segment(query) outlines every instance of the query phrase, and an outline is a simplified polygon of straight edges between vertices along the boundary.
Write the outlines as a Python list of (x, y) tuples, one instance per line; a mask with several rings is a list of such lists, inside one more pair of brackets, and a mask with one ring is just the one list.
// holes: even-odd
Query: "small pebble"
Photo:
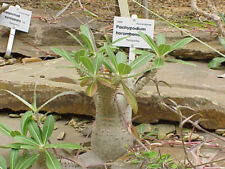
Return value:
[(8, 116), (11, 118), (20, 118), (21, 117), (20, 114), (9, 114)]
[(215, 134), (222, 135), (225, 133), (225, 129), (218, 129), (215, 131), (217, 133)]
[(15, 58), (11, 58), (7, 60), (8, 65), (9, 64), (13, 64), (17, 62), (17, 59)]
[(63, 140), (65, 137), (65, 132), (63, 130), (62, 133), (61, 131), (57, 137), (57, 140)]

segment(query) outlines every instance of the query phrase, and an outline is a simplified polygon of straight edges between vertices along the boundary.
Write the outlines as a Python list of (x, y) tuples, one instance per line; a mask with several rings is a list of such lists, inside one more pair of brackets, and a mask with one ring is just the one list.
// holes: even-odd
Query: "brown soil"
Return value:
[[(150, 10), (171, 21), (186, 24), (189, 20), (194, 18), (198, 20), (200, 16), (193, 11), (190, 6), (191, 2), (186, 0), (149, 0), (149, 8)], [(112, 21), (114, 14), (115, 16), (116, 7), (115, 0), (80, 0), (84, 8), (93, 13), (97, 15), (101, 19), (105, 21)], [(22, 0), (17, 2), (21, 7), (28, 8), (39, 8), (44, 9), (47, 11), (51, 9), (55, 10), (59, 10), (65, 7), (71, 0)], [(130, 0), (128, 0), (131, 14), (136, 14), (140, 17), (144, 17), (144, 9), (136, 4)], [(225, 0), (214, 0), (218, 11), (223, 12), (225, 11)], [(69, 9), (71, 12), (78, 9), (82, 11), (78, 2), (79, 1), (74, 1)], [(198, 0), (198, 6), (202, 9), (207, 10), (206, 0)], [(154, 15), (150, 15), (150, 18), (154, 19), (158, 19)], [(10, 1), (10, 4), (15, 4), (15, 1)], [(143, 1), (137, 0), (141, 3)]]

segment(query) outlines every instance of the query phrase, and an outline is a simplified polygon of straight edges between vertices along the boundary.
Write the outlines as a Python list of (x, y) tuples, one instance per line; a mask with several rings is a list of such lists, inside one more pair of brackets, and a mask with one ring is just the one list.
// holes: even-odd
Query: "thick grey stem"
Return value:
[(143, 87), (147, 85), (152, 78), (156, 75), (157, 71), (157, 69), (153, 69), (153, 70), (147, 72), (136, 81), (135, 83), (132, 91), (134, 92), (132, 93), (138, 93), (141, 89), (142, 91)]
[(126, 153), (128, 147), (133, 145), (133, 139), (132, 135), (128, 130), (123, 119), (121, 112), (126, 112), (127, 102), (120, 100), (119, 109), (117, 104), (115, 101), (115, 97), (117, 90), (105, 86), (98, 83), (98, 89), (97, 94), (95, 98), (96, 110), (96, 122), (92, 134), (91, 142), (93, 150), (97, 155), (105, 161), (114, 160)]

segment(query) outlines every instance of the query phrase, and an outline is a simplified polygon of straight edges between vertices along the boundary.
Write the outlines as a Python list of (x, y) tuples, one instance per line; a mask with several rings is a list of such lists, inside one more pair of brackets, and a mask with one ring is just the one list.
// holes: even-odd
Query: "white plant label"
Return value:
[(148, 44), (142, 39), (138, 33), (140, 31), (146, 34), (152, 38), (153, 38), (154, 30), (154, 20), (144, 19), (137, 19), (122, 17), (114, 17), (113, 37), (113, 42), (121, 38), (126, 37), (128, 38), (121, 40), (113, 45), (115, 45), (115, 46), (135, 48), (150, 48)]
[(28, 32), (29, 30), (30, 23), (32, 14), (32, 11), (24, 10), (26, 9), (19, 8), (15, 6), (10, 6), (9, 9), (4, 12), (0, 15), (0, 25), (1, 25), (14, 29), (19, 30), (24, 32)]

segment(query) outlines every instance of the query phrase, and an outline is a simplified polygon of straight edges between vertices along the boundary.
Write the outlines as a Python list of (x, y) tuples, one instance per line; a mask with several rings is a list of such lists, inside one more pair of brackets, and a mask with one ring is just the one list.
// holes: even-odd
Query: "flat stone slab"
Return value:
[[(42, 109), (46, 111), (56, 112), (61, 114), (70, 113), (86, 115), (95, 115), (95, 108), (92, 98), (85, 95), (85, 88), (80, 87), (78, 79), (79, 77), (75, 69), (61, 69), (56, 67), (61, 66), (67, 66), (71, 64), (61, 58), (59, 59), (50, 60), (34, 63), (28, 63), (24, 65), (20, 64), (11, 65), (0, 67), (0, 89), (7, 89), (21, 96), (28, 101), (32, 103), (34, 86), (37, 85), (37, 104), (40, 105), (55, 95), (64, 91), (74, 91), (76, 94), (63, 96), (55, 100)], [(162, 80), (168, 82), (172, 87), (170, 88), (161, 84), (159, 87), (162, 98), (167, 102), (169, 98), (177, 102), (177, 104), (182, 105), (189, 106), (194, 109), (194, 112), (185, 110), (184, 114), (188, 116), (194, 113), (201, 113), (194, 119), (205, 119), (200, 124), (206, 128), (210, 129), (225, 128), (225, 104), (224, 100), (225, 92), (225, 79), (217, 78), (217, 75), (225, 72), (222, 70), (209, 70), (206, 63), (193, 62), (198, 66), (195, 67), (173, 63), (167, 63), (157, 74), (158, 80)], [(148, 122), (155, 123), (160, 120), (175, 121), (179, 121), (179, 117), (175, 114), (167, 109), (163, 108), (159, 100), (160, 100), (155, 87), (152, 82), (137, 95), (139, 107), (138, 117), (136, 118), (136, 122)], [(10, 95), (3, 91), (0, 91), (0, 109), (11, 109), (15, 111), (23, 110), (27, 110), (27, 107)]]

